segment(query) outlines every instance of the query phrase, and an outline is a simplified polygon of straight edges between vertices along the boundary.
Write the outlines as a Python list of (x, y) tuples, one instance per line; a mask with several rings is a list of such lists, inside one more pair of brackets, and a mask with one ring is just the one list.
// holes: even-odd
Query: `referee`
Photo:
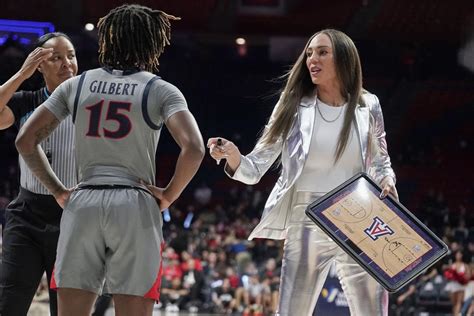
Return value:
[[(26, 315), (45, 270), (49, 285), (55, 260), (57, 243), (59, 235), (59, 227), (62, 210), (48, 190), (42, 185), (30, 171), (20, 155), (20, 188), (18, 197), (8, 205), (5, 215), (5, 225), (3, 229), (3, 255), (0, 273), (0, 316), (21, 316)], [(28, 56), (19, 71), (0, 87), (0, 129), (5, 129), (13, 125), (20, 129), (36, 107), (43, 103), (62, 82), (76, 75), (78, 67), (74, 47), (69, 37), (63, 33), (56, 32), (46, 34), (39, 38), (36, 47)], [(74, 146), (74, 135), (71, 117), (65, 120), (59, 126), (41, 145), (52, 168), (62, 182), (68, 187), (76, 186)], [(37, 69), (44, 78), (45, 86), (35, 91), (16, 91), (23, 82), (34, 74)], [(57, 315), (57, 305), (56, 292), (49, 290), (51, 315)]]

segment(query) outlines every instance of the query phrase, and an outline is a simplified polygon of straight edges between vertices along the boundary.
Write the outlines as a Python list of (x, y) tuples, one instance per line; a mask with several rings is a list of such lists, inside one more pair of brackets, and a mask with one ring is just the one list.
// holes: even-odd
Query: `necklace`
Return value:
[(321, 117), (325, 122), (330, 123), (335, 122), (341, 116), (344, 106), (340, 106), (341, 109), (340, 110), (338, 114), (335, 119), (330, 120), (326, 119), (323, 115), (319, 107), (319, 103), (317, 97), (316, 100), (316, 107)]

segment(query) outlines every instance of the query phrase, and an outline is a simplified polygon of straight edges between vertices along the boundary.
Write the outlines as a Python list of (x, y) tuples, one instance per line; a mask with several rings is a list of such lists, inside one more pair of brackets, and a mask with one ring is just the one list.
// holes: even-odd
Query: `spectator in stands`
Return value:
[(227, 278), (229, 280), (230, 284), (230, 286), (234, 289), (238, 288), (240, 282), (238, 274), (237, 274), (232, 266), (228, 266), (225, 273), (225, 278)]
[(390, 296), (391, 308), (395, 313), (396, 316), (414, 315), (414, 305), (415, 301), (414, 298), (416, 291), (416, 280), (412, 282), (401, 291), (396, 293)]
[[(416, 308), (419, 307), (423, 308), (437, 299), (438, 291), (436, 291), (436, 287), (444, 285), (442, 276), (438, 273), (438, 267), (441, 263), (439, 262), (427, 271), (406, 285), (403, 289), (398, 292), (390, 294), (390, 314), (393, 314), (397, 316), (416, 315)], [(420, 306), (416, 306), (417, 300), (417, 295), (420, 300), (432, 299), (428, 303), (422, 302), (424, 303), (418, 302)], [(431, 307), (435, 308), (437, 307), (433, 306)]]
[(469, 230), (466, 228), (465, 221), (463, 218), (459, 218), (458, 225), (454, 228), (452, 232), (453, 236), (452, 237), (457, 241), (462, 244), (466, 244), (464, 243), (467, 241), (469, 233)]
[(204, 276), (202, 272), (196, 269), (196, 260), (190, 257), (187, 261), (186, 270), (184, 270), (183, 279), (182, 277), (183, 283), (182, 281), (183, 288), (188, 290), (189, 292), (186, 303), (187, 309), (191, 311), (194, 310), (196, 311), (201, 304), (202, 298), (201, 291), (204, 285)]
[(214, 281), (219, 280), (220, 276), (220, 266), (218, 266), (217, 261), (217, 254), (214, 252), (210, 252), (203, 268), (204, 276), (206, 285), (210, 286)]
[(276, 260), (273, 258), (269, 258), (265, 263), (265, 265), (260, 272), (260, 280), (265, 284), (269, 290), (264, 296), (264, 304), (272, 313), (276, 313), (278, 305), (278, 301), (279, 289), (278, 291), (280, 280), (280, 275), (281, 271), (277, 266)]
[(467, 262), (474, 263), (474, 240), (469, 240), (466, 247), (465, 253), (465, 257), (467, 261)]
[(180, 277), (174, 277), (169, 285), (165, 286), (165, 284), (161, 289), (161, 301), (166, 311), (176, 312), (182, 309), (189, 293), (188, 289), (183, 288)]
[(470, 267), (464, 260), (462, 250), (455, 251), (455, 261), (445, 270), (444, 274), (448, 282), (446, 286), (446, 291), (450, 293), (450, 297), (452, 304), (452, 311), (453, 315), (457, 315), (460, 313), (464, 297), (464, 289), (470, 278)]
[(340, 31), (328, 29), (315, 34), (310, 38), (295, 64), (287, 75), (286, 85), (265, 129), (251, 154), (243, 156), (233, 142), (217, 137), (207, 140), (211, 156), (217, 160), (226, 159), (225, 172), (234, 179), (249, 184), (256, 184), (280, 156), (281, 174), (268, 200), (261, 221), (248, 238), (285, 239), (278, 313), (282, 315), (310, 315), (313, 311), (332, 262), (336, 261), (337, 269), (352, 315), (385, 315), (387, 311), (387, 292), (349, 256), (323, 233), (304, 213), (307, 205), (360, 171), (367, 171), (383, 189), (381, 198), (390, 193), (396, 198), (395, 179), (387, 149), (382, 111), (377, 97), (362, 88), (362, 75), (360, 61), (357, 50), (352, 40)]
[(184, 271), (188, 271), (189, 269), (189, 264), (187, 264), (191, 261), (193, 261), (193, 267), (195, 270), (202, 271), (202, 265), (200, 260), (196, 258), (192, 258), (194, 257), (187, 251), (182, 251), (181, 254), (181, 269)]
[(270, 293), (268, 285), (264, 283), (260, 282), (259, 276), (257, 271), (252, 271), (247, 277), (247, 282), (244, 282), (243, 292), (241, 292), (243, 296), (239, 301), (243, 298), (243, 302), (245, 307), (243, 315), (250, 314), (251, 312), (255, 315), (263, 313), (263, 309), (264, 297)]
[(172, 280), (176, 278), (181, 279), (183, 275), (183, 271), (180, 264), (178, 254), (174, 252), (173, 248), (168, 247), (163, 258), (163, 268), (162, 281), (164, 286), (172, 282)]
[(222, 285), (217, 287), (213, 289), (212, 294), (212, 301), (214, 305), (214, 310), (212, 311), (216, 313), (231, 314), (236, 307), (235, 290), (231, 287), (230, 282), (228, 278), (223, 278)]

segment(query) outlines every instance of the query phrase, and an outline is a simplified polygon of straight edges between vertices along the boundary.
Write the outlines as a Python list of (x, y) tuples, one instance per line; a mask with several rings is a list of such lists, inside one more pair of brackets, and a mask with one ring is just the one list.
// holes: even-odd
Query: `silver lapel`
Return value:
[(362, 156), (362, 161), (365, 167), (366, 158), (367, 158), (368, 139), (370, 120), (369, 121), (370, 111), (368, 106), (361, 107), (363, 106), (357, 105), (355, 112), (355, 124), (358, 137)]
[(296, 117), (295, 122), (287, 139), (288, 161), (289, 168), (288, 169), (288, 182), (289, 186), (293, 185), (294, 181), (298, 178), (303, 168), (309, 152), (314, 125), (315, 107), (313, 106), (305, 106), (300, 106)]

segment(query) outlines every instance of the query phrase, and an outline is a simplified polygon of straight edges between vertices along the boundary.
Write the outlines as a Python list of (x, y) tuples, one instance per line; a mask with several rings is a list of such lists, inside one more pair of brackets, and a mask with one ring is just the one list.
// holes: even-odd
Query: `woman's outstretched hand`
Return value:
[(209, 148), (209, 152), (212, 158), (216, 160), (218, 165), (222, 159), (226, 159), (228, 167), (233, 171), (237, 169), (240, 164), (241, 159), (241, 155), (239, 150), (237, 146), (232, 142), (228, 140), (221, 137), (213, 137), (208, 139), (207, 146)]

